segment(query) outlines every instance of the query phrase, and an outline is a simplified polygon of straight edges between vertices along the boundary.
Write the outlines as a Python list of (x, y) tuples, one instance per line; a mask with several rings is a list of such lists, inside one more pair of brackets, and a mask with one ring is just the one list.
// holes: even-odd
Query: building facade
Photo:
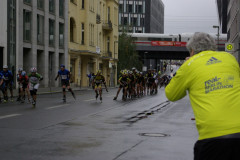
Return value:
[(7, 32), (8, 24), (8, 18), (7, 20), (8, 16), (7, 17), (8, 13), (8, 0), (3, 0), (1, 1), (0, 2), (0, 23), (1, 21), (0, 26), (0, 36), (1, 34), (0, 39), (0, 72), (2, 69), (3, 65), (7, 64), (7, 57), (8, 53), (7, 55), (8, 47), (7, 49), (8, 43), (8, 36)]
[(119, 30), (120, 32), (127, 31), (125, 32), (142, 33), (164, 33), (164, 5), (162, 1), (163, 0), (119, 0)]
[[(216, 1), (218, 8), (218, 13), (220, 18), (220, 25), (223, 30), (226, 26), (227, 38), (227, 39), (229, 43), (234, 43), (234, 51), (231, 53), (235, 56), (239, 63), (240, 63), (240, 23), (239, 18), (240, 20), (240, 0), (225, 0), (227, 1), (222, 0), (218, 0)], [(222, 20), (224, 17), (225, 14), (227, 17), (226, 21)]]
[(60, 64), (68, 64), (68, 40), (67, 42), (68, 34), (68, 0), (2, 0), (0, 6), (1, 17), (2, 22), (7, 22), (0, 25), (0, 32), (3, 33), (4, 41), (0, 40), (0, 55), (3, 60), (2, 64), (7, 64), (15, 75), (19, 67), (22, 68), (28, 73), (31, 67), (36, 67), (41, 75), (43, 75), (44, 79), (41, 83), (41, 87), (58, 86), (58, 82), (54, 81), (56, 75)]
[(87, 74), (92, 73), (96, 74), (97, 70), (101, 70), (106, 79), (107, 85), (114, 86), (117, 81), (116, 73), (118, 54), (118, 0), (97, 0), (99, 1), (91, 0), (70, 0), (69, 9), (69, 50), (68, 48), (69, 56), (69, 67), (72, 74), (75, 85), (80, 86), (89, 86), (89, 82)]

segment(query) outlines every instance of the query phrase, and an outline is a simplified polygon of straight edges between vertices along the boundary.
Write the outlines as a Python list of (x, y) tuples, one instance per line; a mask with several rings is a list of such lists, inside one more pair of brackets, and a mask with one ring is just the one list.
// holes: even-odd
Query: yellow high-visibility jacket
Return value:
[(239, 65), (234, 56), (226, 52), (205, 51), (197, 54), (193, 56), (182, 65), (177, 72), (168, 85), (165, 90), (166, 97), (171, 101), (176, 101), (184, 97), (188, 92), (195, 117), (196, 121), (196, 125), (199, 133), (199, 140), (221, 136), (230, 134), (240, 132), (240, 72)]

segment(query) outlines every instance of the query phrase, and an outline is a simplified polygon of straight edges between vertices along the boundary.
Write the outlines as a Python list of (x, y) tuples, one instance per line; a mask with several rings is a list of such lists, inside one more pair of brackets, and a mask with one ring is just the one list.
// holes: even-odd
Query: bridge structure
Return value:
[(136, 44), (136, 50), (143, 60), (144, 59), (155, 59), (182, 60), (183, 60), (190, 55), (186, 47), (186, 42), (177, 42), (157, 41), (154, 41), (150, 42), (135, 42)]
[[(133, 39), (136, 46), (136, 50), (140, 56), (140, 57), (143, 61), (145, 66), (148, 68), (157, 68), (158, 71), (161, 66), (162, 66), (162, 62), (165, 60), (185, 60), (185, 58), (189, 56), (189, 52), (186, 47), (188, 40), (192, 37), (193, 33), (173, 34), (160, 34), (138, 33), (132, 33), (134, 34), (129, 34)], [(227, 41), (227, 35), (225, 34), (218, 35), (214, 34), (209, 34), (215, 39), (218, 49), (218, 50), (223, 51), (225, 48), (225, 44)]]
[[(143, 33), (135, 33), (131, 34), (129, 34), (134, 40), (135, 45), (136, 43), (136, 49), (139, 54), (142, 58), (151, 59), (173, 59), (182, 60), (189, 56), (189, 53), (186, 47), (187, 41), (191, 38), (194, 33), (171, 34), (163, 34)], [(218, 47), (218, 50), (222, 50), (221, 51), (225, 49), (225, 44), (227, 41), (227, 36), (226, 34), (222, 34), (216, 35), (218, 34), (209, 33), (215, 40)]]

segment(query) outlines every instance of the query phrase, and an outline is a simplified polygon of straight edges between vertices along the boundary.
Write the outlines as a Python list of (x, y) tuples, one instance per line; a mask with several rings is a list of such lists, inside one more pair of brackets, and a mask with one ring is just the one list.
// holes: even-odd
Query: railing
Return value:
[(103, 24), (103, 29), (108, 30), (112, 30), (113, 29), (112, 24), (112, 22), (110, 21), (104, 21)]
[(101, 23), (101, 16), (98, 14), (96, 14), (96, 23), (99, 24)]
[(112, 52), (108, 51), (109, 52), (103, 52), (102, 56), (108, 58), (112, 58)]

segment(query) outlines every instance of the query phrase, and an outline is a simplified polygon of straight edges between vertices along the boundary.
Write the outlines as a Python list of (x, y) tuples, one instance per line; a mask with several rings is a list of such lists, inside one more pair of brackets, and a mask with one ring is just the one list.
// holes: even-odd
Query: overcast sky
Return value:
[(217, 33), (217, 29), (212, 28), (213, 25), (218, 25), (217, 9), (215, 0), (162, 0), (165, 6), (165, 18), (164, 33), (187, 33), (202, 32), (213, 33)]

